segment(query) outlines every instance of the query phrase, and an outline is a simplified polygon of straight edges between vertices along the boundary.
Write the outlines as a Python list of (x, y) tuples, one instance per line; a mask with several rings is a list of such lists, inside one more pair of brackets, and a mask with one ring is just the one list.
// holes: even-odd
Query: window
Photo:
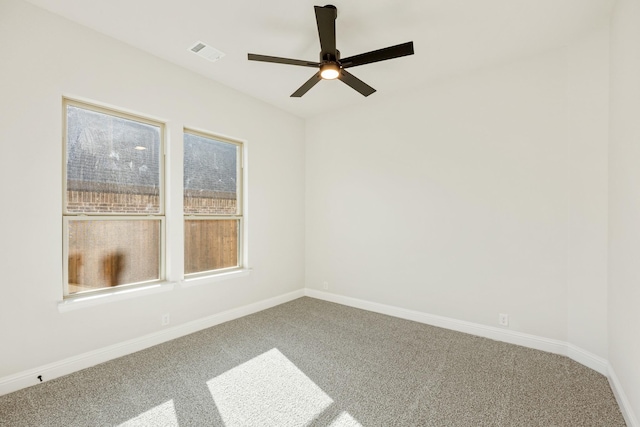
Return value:
[(184, 131), (184, 189), (185, 275), (199, 275), (242, 268), (242, 232), (243, 228), (242, 205), (242, 143), (188, 130)]
[(118, 286), (128, 286), (162, 280), (164, 267), (164, 232), (163, 149), (164, 127), (162, 123), (70, 100), (64, 100), (65, 130), (64, 142), (65, 168), (63, 215), (64, 239), (64, 297), (81, 293), (103, 291)]

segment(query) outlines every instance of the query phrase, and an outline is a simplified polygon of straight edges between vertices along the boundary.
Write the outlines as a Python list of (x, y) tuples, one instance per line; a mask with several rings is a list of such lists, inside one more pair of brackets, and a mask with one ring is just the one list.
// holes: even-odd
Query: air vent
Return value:
[(198, 40), (193, 46), (189, 48), (189, 52), (190, 51), (212, 62), (214, 62), (225, 56), (224, 53)]

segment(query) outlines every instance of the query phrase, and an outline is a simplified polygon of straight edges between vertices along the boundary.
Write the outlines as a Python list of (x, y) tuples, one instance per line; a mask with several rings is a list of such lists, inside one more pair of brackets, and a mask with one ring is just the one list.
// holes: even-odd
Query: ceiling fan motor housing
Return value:
[(320, 63), (328, 63), (326, 62), (339, 63), (340, 61), (340, 53), (337, 49), (334, 53), (320, 52)]

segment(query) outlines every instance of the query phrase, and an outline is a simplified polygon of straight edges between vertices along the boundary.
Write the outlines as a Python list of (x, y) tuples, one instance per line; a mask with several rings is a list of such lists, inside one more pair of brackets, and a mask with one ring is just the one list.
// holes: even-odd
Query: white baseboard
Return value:
[(623, 415), (626, 423), (628, 427), (640, 427), (640, 423), (634, 413), (631, 405), (613, 368), (614, 367), (609, 366), (608, 376), (610, 385)]
[(598, 372), (605, 376), (608, 376), (609, 370), (609, 364), (607, 360), (570, 343), (566, 343), (566, 351), (565, 355), (573, 360)]
[(607, 377), (609, 369), (607, 360), (563, 341), (541, 337), (514, 331), (455, 319), (402, 308), (353, 298), (306, 288), (305, 295), (311, 297), (336, 303), (418, 322), (487, 338), (548, 352), (567, 356), (576, 361), (602, 374)]
[(296, 291), (233, 309), (163, 330), (137, 338), (89, 352), (2, 378), (0, 378), (0, 396), (27, 387), (38, 384), (39, 374), (46, 381), (66, 375), (134, 352), (220, 324), (285, 303), (304, 296), (304, 289)]

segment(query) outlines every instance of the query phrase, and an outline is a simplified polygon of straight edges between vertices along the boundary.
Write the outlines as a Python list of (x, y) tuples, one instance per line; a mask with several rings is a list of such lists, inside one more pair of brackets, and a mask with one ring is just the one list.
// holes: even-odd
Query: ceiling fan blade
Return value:
[(346, 84), (366, 97), (370, 95), (376, 91), (376, 90), (343, 69), (340, 74), (338, 78)]
[(321, 80), (320, 71), (313, 76), (306, 82), (297, 90), (289, 97), (301, 97), (307, 92)]
[(294, 65), (312, 67), (318, 67), (321, 65), (317, 62), (308, 61), (302, 60), (292, 59), (277, 57), (262, 55), (248, 53), (248, 60), (267, 62)]
[(328, 5), (323, 7), (318, 6), (314, 6), (321, 48), (321, 55), (324, 60), (325, 54), (329, 54), (335, 57), (336, 56), (336, 37), (335, 22), (337, 15), (337, 10), (334, 6)]
[(343, 68), (347, 68), (391, 59), (414, 54), (413, 41), (377, 50), (357, 55), (342, 59), (340, 62)]

